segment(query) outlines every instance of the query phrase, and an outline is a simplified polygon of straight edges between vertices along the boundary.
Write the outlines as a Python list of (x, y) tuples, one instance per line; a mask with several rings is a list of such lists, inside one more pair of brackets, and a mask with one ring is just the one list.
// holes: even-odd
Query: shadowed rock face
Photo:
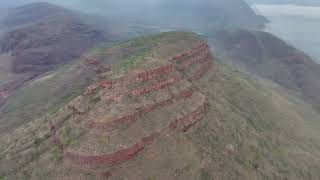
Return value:
[(6, 24), (18, 27), (6, 33), (1, 41), (0, 46), (2, 52), (10, 52), (13, 57), (13, 64), (12, 68), (15, 73), (34, 72), (44, 72), (49, 70), (56, 65), (69, 61), (80, 56), (80, 54), (98, 42), (106, 39), (104, 33), (84, 23), (71, 12), (63, 8), (45, 3), (36, 3), (17, 8), (6, 20)]
[(224, 51), (228, 58), (233, 63), (240, 66), (245, 69), (260, 76), (274, 81), (285, 87), (300, 93), (307, 99), (311, 101), (318, 109), (320, 106), (320, 99), (318, 95), (320, 88), (320, 65), (316, 63), (307, 55), (304, 52), (300, 51), (274, 36), (268, 33), (255, 31), (256, 32), (251, 32), (243, 30), (236, 31), (221, 31), (216, 35), (215, 44), (216, 47)]

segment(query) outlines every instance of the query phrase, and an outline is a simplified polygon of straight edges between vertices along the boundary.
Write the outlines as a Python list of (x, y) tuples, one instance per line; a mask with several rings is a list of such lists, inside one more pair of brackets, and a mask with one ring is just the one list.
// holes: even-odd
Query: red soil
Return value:
[(157, 108), (169, 105), (174, 103), (174, 99), (176, 100), (192, 96), (193, 92), (192, 89), (187, 89), (189, 90), (182, 91), (182, 92), (178, 94), (173, 96), (173, 98), (167, 99), (157, 103), (147, 106), (143, 106), (139, 108), (138, 109), (137, 111), (129, 115), (118, 118), (105, 123), (101, 122), (90, 122), (89, 124), (89, 128), (98, 129), (112, 130), (116, 128), (117, 125), (125, 123), (129, 123), (133, 122), (139, 117), (156, 109)]

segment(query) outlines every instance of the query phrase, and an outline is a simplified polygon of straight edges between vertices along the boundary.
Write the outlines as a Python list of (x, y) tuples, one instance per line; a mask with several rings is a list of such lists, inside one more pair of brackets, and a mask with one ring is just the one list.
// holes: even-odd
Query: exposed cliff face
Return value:
[(320, 65), (316, 63), (307, 55), (274, 36), (268, 33), (262, 32), (252, 32), (241, 30), (237, 31), (222, 31), (216, 35), (215, 46), (225, 53), (227, 59), (245, 69), (260, 76), (274, 81), (285, 87), (298, 92), (302, 94), (307, 100), (312, 102), (318, 109), (320, 106), (320, 101), (319, 97), (320, 83), (319, 79), (320, 73)]

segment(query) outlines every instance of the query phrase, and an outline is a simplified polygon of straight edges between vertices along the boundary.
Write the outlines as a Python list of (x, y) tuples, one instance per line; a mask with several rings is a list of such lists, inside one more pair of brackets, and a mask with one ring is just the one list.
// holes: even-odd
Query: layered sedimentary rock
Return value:
[[(153, 68), (128, 72), (128, 76), (123, 76), (116, 78), (104, 79), (88, 87), (86, 92), (66, 106), (67, 109), (74, 112), (70, 127), (73, 134), (66, 130), (57, 130), (54, 142), (62, 152), (65, 165), (83, 169), (92, 169), (108, 167), (115, 167), (122, 163), (133, 159), (141, 154), (156, 141), (171, 132), (177, 131), (185, 132), (197, 124), (205, 115), (206, 107), (208, 103), (205, 95), (194, 88), (193, 81), (200, 79), (212, 66), (212, 56), (206, 43), (202, 43), (189, 50), (167, 60), (165, 64)], [(97, 177), (107, 177), (112, 175), (112, 172), (102, 172), (98, 171)]]

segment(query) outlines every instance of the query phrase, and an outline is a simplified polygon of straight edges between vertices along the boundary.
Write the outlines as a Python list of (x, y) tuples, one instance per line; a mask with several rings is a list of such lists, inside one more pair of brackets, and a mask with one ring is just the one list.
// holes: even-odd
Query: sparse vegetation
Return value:
[(57, 146), (54, 146), (51, 151), (51, 160), (56, 161), (54, 162), (58, 162), (62, 161), (63, 157), (61, 149)]
[(125, 58), (121, 61), (120, 66), (119, 65), (120, 70), (122, 70), (126, 72), (130, 69), (133, 69), (137, 67), (142, 64), (145, 60), (145, 59), (150, 51), (150, 49), (145, 49), (141, 51), (140, 51), (137, 53), (129, 56)]
[(67, 146), (72, 145), (76, 143), (72, 133), (72, 129), (68, 126), (64, 127), (63, 130), (62, 134), (63, 140), (63, 144)]
[(97, 103), (102, 100), (101, 99), (99, 96), (91, 95), (90, 98), (90, 103), (96, 104)]
[(212, 178), (208, 172), (204, 169), (200, 169), (199, 178), (199, 180), (212, 180)]
[[(144, 151), (130, 161), (130, 166), (124, 166), (123, 173), (119, 173), (119, 178), (144, 179), (163, 179), (167, 177), (173, 177), (177, 179), (197, 179), (201, 180), (222, 179), (290, 179), (296, 180), (305, 179), (319, 179), (320, 175), (317, 168), (319, 165), (317, 152), (320, 148), (320, 142), (316, 137), (320, 137), (319, 130), (320, 124), (318, 120), (319, 113), (298, 98), (272, 83), (262, 79), (257, 80), (249, 75), (225, 64), (220, 59), (216, 59), (214, 67), (207, 75), (197, 81), (193, 82), (194, 91), (200, 91), (208, 97), (209, 104), (205, 118), (187, 132), (181, 133), (177, 130), (168, 131), (165, 136), (158, 138), (151, 146), (146, 146)], [(87, 114), (68, 117), (59, 132), (62, 143), (71, 149), (82, 150), (81, 153), (94, 152), (101, 152), (128, 147), (135, 141), (135, 136), (140, 136), (140, 133), (149, 133), (154, 125), (165, 125), (172, 115), (182, 109), (187, 112), (189, 104), (184, 104), (181, 109), (172, 108), (164, 110), (160, 108), (155, 114), (149, 113), (137, 120), (134, 127), (127, 124), (119, 125), (120, 132), (110, 132), (100, 131), (91, 133), (86, 133), (79, 139), (80, 132), (75, 127), (82, 125), (78, 119), (88, 120)], [(132, 68), (144, 63), (143, 59), (150, 54), (160, 60), (167, 60), (169, 56), (189, 47), (193, 43), (197, 42), (194, 34), (186, 33), (164, 33), (160, 35), (149, 37), (153, 42), (154, 48), (149, 49), (141, 48), (133, 49), (137, 46), (143, 46), (146, 39), (117, 44), (117, 48), (129, 47), (134, 52), (124, 58), (120, 65), (126, 68)], [(58, 146), (54, 146), (49, 150), (50, 160), (56, 162), (61, 162), (63, 154)], [(53, 173), (65, 173), (60, 164), (50, 164), (50, 169), (54, 172), (42, 172), (41, 176)], [(52, 163), (43, 158), (38, 161), (28, 164), (28, 168), (38, 168), (45, 164)], [(79, 170), (67, 169), (67, 175), (74, 174), (92, 178), (93, 174), (87, 172), (79, 173)], [(102, 103), (98, 103), (97, 94), (89, 96), (90, 106), (99, 108)], [(98, 117), (94, 114), (91, 118), (104, 119), (108, 112), (101, 111), (102, 116)], [(38, 145), (42, 139), (32, 139), (31, 143)], [(109, 167), (100, 167), (94, 170), (109, 170)], [(146, 99), (153, 99), (152, 95), (142, 96)], [(113, 144), (121, 140), (119, 147)], [(82, 141), (88, 142), (88, 146)], [(85, 146), (79, 146), (82, 142)], [(67, 123), (69, 121), (77, 124)], [(117, 105), (122, 105), (120, 101)], [(41, 154), (44, 158), (46, 154)]]

